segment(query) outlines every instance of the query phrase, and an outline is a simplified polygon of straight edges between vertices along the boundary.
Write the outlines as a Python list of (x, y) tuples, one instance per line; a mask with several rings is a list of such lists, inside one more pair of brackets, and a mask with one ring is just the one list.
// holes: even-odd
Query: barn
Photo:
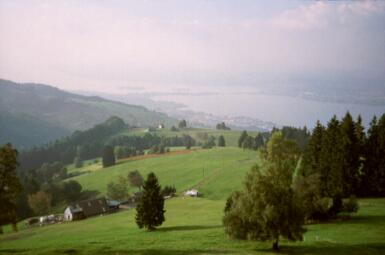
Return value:
[(82, 219), (93, 216), (100, 215), (113, 212), (117, 210), (119, 206), (110, 206), (108, 202), (105, 198), (100, 198), (96, 199), (88, 200), (77, 202), (67, 206), (64, 212), (64, 220), (69, 221)]

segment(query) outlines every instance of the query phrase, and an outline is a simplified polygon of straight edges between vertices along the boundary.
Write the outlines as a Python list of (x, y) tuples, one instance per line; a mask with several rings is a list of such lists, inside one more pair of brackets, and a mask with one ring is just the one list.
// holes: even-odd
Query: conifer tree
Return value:
[(260, 148), (264, 145), (264, 140), (262, 135), (260, 134), (262, 133), (258, 133), (255, 138), (254, 141), (254, 150), (256, 150)]
[(384, 196), (385, 194), (385, 129), (385, 113), (378, 121), (375, 115), (370, 124), (367, 137), (365, 144), (365, 160), (363, 170), (363, 174), (361, 184), (361, 195), (380, 196)]
[(349, 112), (347, 112), (341, 123), (342, 147), (341, 153), (344, 161), (343, 164), (343, 171), (342, 175), (343, 181), (343, 193), (344, 197), (348, 197), (352, 195), (357, 190), (359, 182), (360, 152), (361, 154), (358, 139), (356, 132), (356, 124), (353, 119)]
[(154, 173), (151, 172), (148, 176), (143, 186), (143, 193), (137, 205), (136, 210), (137, 211), (136, 218), (136, 222), (139, 228), (145, 228), (150, 231), (154, 231), (156, 226), (160, 226), (165, 220), (164, 215), (164, 199), (161, 192), (161, 187), (158, 182), (158, 180)]
[(223, 135), (220, 135), (218, 138), (218, 146), (221, 147), (225, 147), (226, 146), (225, 139)]
[(309, 140), (304, 149), (301, 165), (301, 171), (302, 175), (307, 176), (308, 176), (315, 173), (320, 173), (320, 157), (322, 146), (322, 142), (325, 130), (325, 127), (319, 122), (321, 121), (317, 121), (316, 125), (311, 136), (310, 136)]
[(108, 145), (109, 146), (105, 146), (103, 152), (102, 163), (104, 168), (107, 167), (114, 165), (115, 165), (115, 158), (114, 151), (113, 147)]
[(238, 147), (242, 148), (243, 144), (245, 140), (248, 136), (248, 134), (246, 130), (244, 130), (241, 134), (241, 135), (238, 141)]
[(2, 226), (6, 224), (12, 223), (13, 227), (16, 232), (17, 228), (17, 199), (21, 192), (22, 188), (18, 177), (16, 173), (16, 169), (18, 165), (17, 158), (18, 152), (13, 148), (11, 144), (7, 144), (0, 148), (0, 209), (0, 235), (2, 232)]
[(326, 129), (324, 137), (322, 140), (322, 146), (320, 156), (320, 167), (321, 189), (325, 197), (329, 197), (333, 198), (333, 204), (330, 211), (331, 215), (338, 213), (342, 208), (343, 186), (344, 156), (342, 152), (343, 150), (343, 146), (341, 126), (340, 122), (337, 120), (336, 116), (334, 116), (329, 122)]

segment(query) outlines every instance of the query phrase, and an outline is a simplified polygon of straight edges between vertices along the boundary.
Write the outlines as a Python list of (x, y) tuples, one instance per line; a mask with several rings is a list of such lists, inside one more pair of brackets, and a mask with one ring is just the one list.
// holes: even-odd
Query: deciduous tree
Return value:
[(279, 237), (284, 237), (291, 241), (302, 240), (304, 230), (303, 226), (304, 222), (304, 215), (301, 204), (292, 187), (292, 178), (299, 156), (299, 148), (295, 142), (284, 140), (281, 133), (275, 132), (269, 142), (265, 151), (261, 152), (262, 164), (262, 168), (255, 166), (246, 177), (244, 189), (242, 192), (234, 193), (232, 197), (227, 202), (225, 210), (225, 215), (223, 220), (226, 233), (232, 237), (239, 239), (245, 239), (265, 241), (271, 241), (273, 244), (273, 249), (278, 250)]
[(33, 194), (28, 197), (28, 201), (29, 205), (36, 215), (42, 215), (50, 213), (51, 207), (52, 196), (42, 191), (38, 191), (37, 193)]

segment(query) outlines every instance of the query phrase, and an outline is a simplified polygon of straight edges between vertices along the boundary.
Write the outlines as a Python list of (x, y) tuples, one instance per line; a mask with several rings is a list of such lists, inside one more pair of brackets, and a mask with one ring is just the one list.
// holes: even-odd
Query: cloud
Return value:
[(226, 11), (223, 2), (204, 1), (138, 1), (86, 2), (82, 1), (11, 1), (1, 0), (0, 8), (0, 78), (49, 83), (74, 90), (80, 85), (88, 89), (104, 90), (129, 86), (153, 89), (217, 86), (269, 86), (265, 84), (284, 84), (292, 77), (306, 76), (321, 77), (331, 77), (339, 72), (349, 75), (360, 73), (364, 76), (384, 76), (383, 69), (385, 65), (384, 10), (385, 2), (375, 1), (334, 2), (308, 1), (294, 8), (274, 7), (270, 14), (256, 15), (254, 10), (263, 9), (257, 1), (234, 3)]
[(385, 1), (353, 1), (343, 2), (317, 1), (310, 4), (300, 6), (296, 8), (284, 11), (271, 19), (271, 23), (274, 27), (286, 29), (299, 30), (304, 30), (323, 29), (329, 26), (334, 26), (344, 24), (348, 24), (348, 22), (356, 22), (365, 17), (375, 14), (383, 14), (385, 10)]

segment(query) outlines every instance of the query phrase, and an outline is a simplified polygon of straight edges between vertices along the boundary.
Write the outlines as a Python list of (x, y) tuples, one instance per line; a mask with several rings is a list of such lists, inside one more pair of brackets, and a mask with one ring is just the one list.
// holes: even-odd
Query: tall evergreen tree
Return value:
[(16, 169), (18, 165), (17, 156), (17, 151), (13, 148), (11, 144), (7, 144), (0, 148), (0, 207), (1, 205), (0, 214), (0, 233), (2, 233), (2, 226), (6, 224), (12, 223), (15, 231), (17, 230), (16, 226), (17, 218), (17, 200), (22, 190), (22, 186), (16, 173)]
[(315, 173), (319, 173), (321, 172), (320, 167), (320, 158), (324, 134), (325, 132), (325, 127), (319, 122), (321, 121), (317, 121), (316, 125), (310, 138), (304, 149), (303, 155), (301, 163), (301, 171), (302, 175), (307, 176), (308, 176)]
[(114, 150), (112, 146), (107, 145), (107, 146), (104, 147), (102, 158), (102, 163), (104, 168), (107, 167), (111, 166), (115, 164), (115, 159)]
[(223, 135), (220, 135), (218, 138), (218, 146), (221, 147), (225, 147), (226, 146), (225, 139)]
[(182, 119), (184, 120), (182, 120), (178, 123), (178, 127), (181, 128), (186, 128), (187, 127), (187, 123), (186, 120)]
[(385, 113), (379, 120), (374, 116), (370, 124), (367, 137), (365, 144), (365, 158), (363, 170), (363, 174), (361, 182), (361, 194), (369, 196), (381, 196), (385, 195), (385, 161), (384, 157), (385, 153)]
[(322, 145), (320, 157), (320, 167), (321, 189), (324, 196), (333, 198), (333, 206), (331, 207), (330, 214), (335, 214), (339, 212), (342, 208), (343, 187), (344, 185), (343, 179), (344, 165), (344, 156), (342, 152), (343, 150), (343, 146), (341, 127), (340, 123), (334, 115), (333, 117), (329, 122), (326, 129), (324, 139), (322, 139)]
[(262, 134), (259, 132), (254, 139), (254, 150), (256, 150), (260, 148), (264, 145), (264, 140)]
[(143, 193), (137, 205), (136, 210), (137, 211), (136, 218), (136, 222), (139, 228), (145, 228), (151, 231), (155, 230), (155, 226), (159, 226), (165, 221), (164, 212), (164, 199), (161, 192), (161, 187), (155, 174), (151, 172), (148, 176), (143, 186)]
[(360, 148), (358, 139), (356, 131), (356, 124), (348, 111), (345, 116), (341, 121), (342, 143), (342, 148), (341, 153), (344, 161), (343, 164), (343, 171), (342, 175), (343, 181), (343, 194), (345, 198), (353, 194), (358, 189), (359, 181), (360, 154)]
[(246, 130), (244, 130), (241, 134), (238, 140), (238, 147), (242, 148), (244, 141), (248, 136), (248, 134)]

